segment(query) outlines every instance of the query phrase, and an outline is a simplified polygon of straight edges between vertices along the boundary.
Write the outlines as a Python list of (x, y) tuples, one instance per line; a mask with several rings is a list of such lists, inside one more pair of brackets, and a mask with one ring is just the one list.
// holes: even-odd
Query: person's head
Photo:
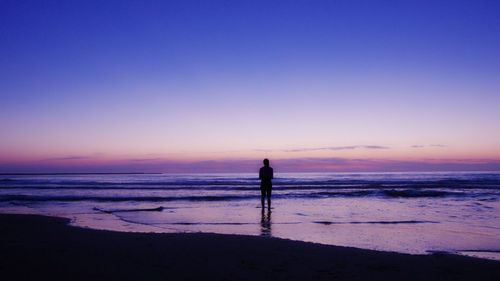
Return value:
[(267, 158), (263, 160), (264, 167), (265, 165), (266, 167), (269, 166), (269, 161)]

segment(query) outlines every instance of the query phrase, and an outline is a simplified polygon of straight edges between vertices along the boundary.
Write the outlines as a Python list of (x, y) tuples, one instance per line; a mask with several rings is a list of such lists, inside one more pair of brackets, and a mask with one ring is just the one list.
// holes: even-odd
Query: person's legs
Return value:
[(261, 188), (261, 204), (262, 208), (264, 208), (265, 202), (266, 190), (263, 188)]
[(270, 210), (271, 206), (271, 197), (272, 189), (270, 188), (269, 187), (266, 191), (267, 200), (268, 204), (268, 207)]

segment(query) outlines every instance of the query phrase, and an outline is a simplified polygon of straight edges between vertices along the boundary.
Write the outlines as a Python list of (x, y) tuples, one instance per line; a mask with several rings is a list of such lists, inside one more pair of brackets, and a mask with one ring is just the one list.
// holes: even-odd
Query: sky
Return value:
[(278, 171), (500, 171), (500, 3), (496, 1), (172, 1), (0, 1), (0, 173), (23, 172), (253, 172), (266, 156)]

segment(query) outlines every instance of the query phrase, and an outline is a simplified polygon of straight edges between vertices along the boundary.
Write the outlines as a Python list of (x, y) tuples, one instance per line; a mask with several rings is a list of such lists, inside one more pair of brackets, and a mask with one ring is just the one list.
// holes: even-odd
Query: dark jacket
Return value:
[(259, 175), (259, 179), (261, 179), (261, 188), (271, 188), (272, 186), (273, 173), (273, 169), (272, 168), (268, 166), (263, 166), (265, 167), (260, 168)]

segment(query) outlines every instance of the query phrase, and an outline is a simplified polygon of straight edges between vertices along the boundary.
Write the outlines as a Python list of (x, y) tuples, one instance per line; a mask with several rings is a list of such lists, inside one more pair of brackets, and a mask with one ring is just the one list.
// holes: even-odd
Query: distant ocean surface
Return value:
[(91, 174), (69, 175), (0, 175), (0, 213), (23, 213), (53, 215), (72, 219), (72, 224), (83, 227), (123, 231), (160, 232), (209, 232), (269, 236), (328, 244), (416, 254), (423, 254), (442, 251), (491, 258), (500, 260), (500, 173), (482, 173), (454, 172), (450, 173), (277, 173), (273, 182), (273, 212), (261, 211), (259, 181), (256, 174)]

